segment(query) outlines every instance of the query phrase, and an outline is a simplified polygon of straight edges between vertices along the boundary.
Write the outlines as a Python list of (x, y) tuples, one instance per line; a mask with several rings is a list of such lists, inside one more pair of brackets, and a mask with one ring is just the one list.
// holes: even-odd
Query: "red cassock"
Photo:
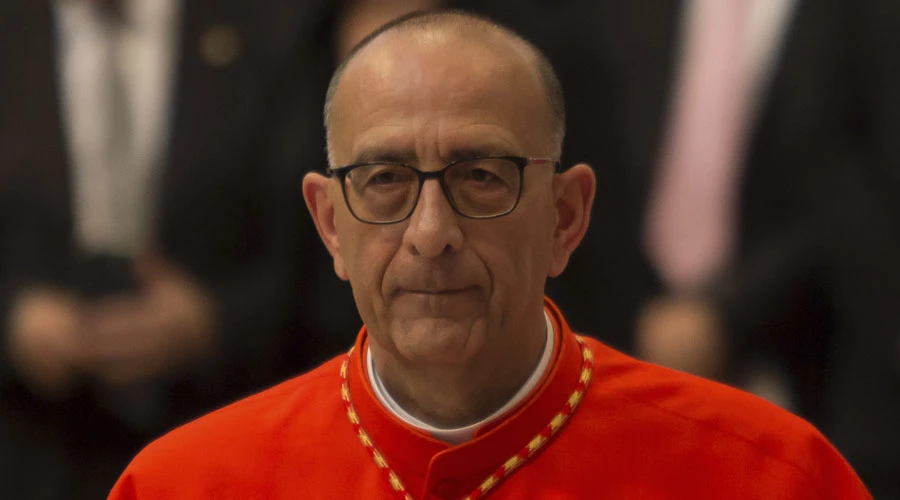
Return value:
[(556, 344), (549, 370), (527, 399), (499, 421), (478, 430), (474, 440), (453, 447), (403, 423), (382, 407), (369, 384), (365, 360), (367, 335), (364, 327), (351, 354), (333, 359), (313, 371), (217, 411), (173, 431), (148, 446), (129, 465), (110, 494), (111, 500), (246, 499), (452, 499), (486, 497), (493, 499), (866, 499), (871, 497), (846, 461), (812, 425), (758, 398), (726, 386), (636, 360), (572, 332), (557, 308), (548, 299), (545, 306), (556, 327)]

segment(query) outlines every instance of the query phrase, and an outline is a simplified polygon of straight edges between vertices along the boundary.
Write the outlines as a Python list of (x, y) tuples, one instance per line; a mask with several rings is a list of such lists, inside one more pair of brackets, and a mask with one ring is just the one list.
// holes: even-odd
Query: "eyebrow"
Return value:
[[(365, 148), (354, 157), (352, 164), (358, 164), (384, 162), (389, 163), (400, 163), (414, 166), (418, 163), (418, 158), (415, 152), (410, 150), (396, 149), (385, 147), (375, 146), (370, 148)], [(444, 160), (450, 162), (470, 158), (493, 156), (517, 156), (508, 147), (495, 144), (486, 144), (478, 146), (470, 146), (452, 149)]]
[(365, 148), (354, 157), (352, 164), (357, 164), (381, 162), (410, 164), (415, 162), (416, 156), (415, 151), (375, 146), (376, 147)]
[(471, 147), (453, 148), (450, 152), (448, 160), (453, 161), (470, 158), (493, 156), (518, 156), (508, 148), (497, 144), (485, 144), (479, 146)]

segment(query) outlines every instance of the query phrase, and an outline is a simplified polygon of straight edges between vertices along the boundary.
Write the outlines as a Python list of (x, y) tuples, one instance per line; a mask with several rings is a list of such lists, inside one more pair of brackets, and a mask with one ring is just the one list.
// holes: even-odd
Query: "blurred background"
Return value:
[(812, 421), (845, 455), (878, 499), (900, 498), (900, 55), (900, 3), (895, 0), (481, 0), (257, 0), (4, 0), (0, 8), (0, 497), (19, 499), (103, 499), (119, 473), (142, 445), (174, 426), (302, 371), (348, 348), (360, 325), (348, 286), (336, 278), (303, 204), (300, 182), (305, 172), (326, 167), (321, 111), (330, 73), (357, 42), (383, 23), (412, 10), (439, 7), (463, 8), (490, 16), (520, 33), (544, 51), (558, 71), (568, 103), (564, 166), (587, 161), (597, 172), (598, 188), (588, 237), (549, 290), (575, 328), (636, 356), (750, 390)]

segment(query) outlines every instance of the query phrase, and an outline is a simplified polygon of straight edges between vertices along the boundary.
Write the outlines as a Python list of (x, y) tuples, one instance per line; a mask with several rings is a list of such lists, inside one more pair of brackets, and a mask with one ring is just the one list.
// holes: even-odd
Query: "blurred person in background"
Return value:
[(605, 324), (600, 339), (662, 364), (745, 385), (814, 421), (846, 455), (877, 498), (900, 498), (900, 248), (897, 243), (900, 219), (900, 83), (900, 3), (889, 0), (840, 1), (774, 0), (643, 2), (460, 0), (453, 4), (489, 14), (536, 41), (557, 68), (571, 108), (566, 148), (569, 161), (593, 164), (598, 177), (593, 229), (571, 261), (572, 271), (549, 283), (550, 296), (573, 306), (569, 315), (576, 328)]
[(330, 47), (333, 7), (329, 1), (277, 2), (146, 0), (11, 0), (0, 6), (0, 349), (0, 497), (22, 499), (102, 499), (132, 455), (148, 440), (178, 423), (307, 367), (349, 344), (359, 323), (348, 292), (331, 292), (338, 286), (305, 212), (299, 174), (325, 162), (319, 113), (332, 64)]

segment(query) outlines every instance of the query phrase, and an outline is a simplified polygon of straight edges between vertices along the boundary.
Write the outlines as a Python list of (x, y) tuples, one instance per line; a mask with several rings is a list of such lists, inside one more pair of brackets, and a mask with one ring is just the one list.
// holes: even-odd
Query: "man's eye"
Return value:
[(369, 185), (390, 185), (405, 182), (405, 178), (396, 172), (386, 171), (384, 172), (376, 173), (370, 177), (367, 183)]
[(360, 171), (357, 180), (358, 186), (373, 187), (387, 187), (405, 185), (416, 181), (416, 177), (410, 169), (394, 166), (376, 166), (371, 168)]
[(489, 183), (501, 180), (498, 176), (491, 172), (484, 169), (476, 168), (471, 170), (470, 170), (467, 176), (468, 180), (477, 182), (482, 183)]

